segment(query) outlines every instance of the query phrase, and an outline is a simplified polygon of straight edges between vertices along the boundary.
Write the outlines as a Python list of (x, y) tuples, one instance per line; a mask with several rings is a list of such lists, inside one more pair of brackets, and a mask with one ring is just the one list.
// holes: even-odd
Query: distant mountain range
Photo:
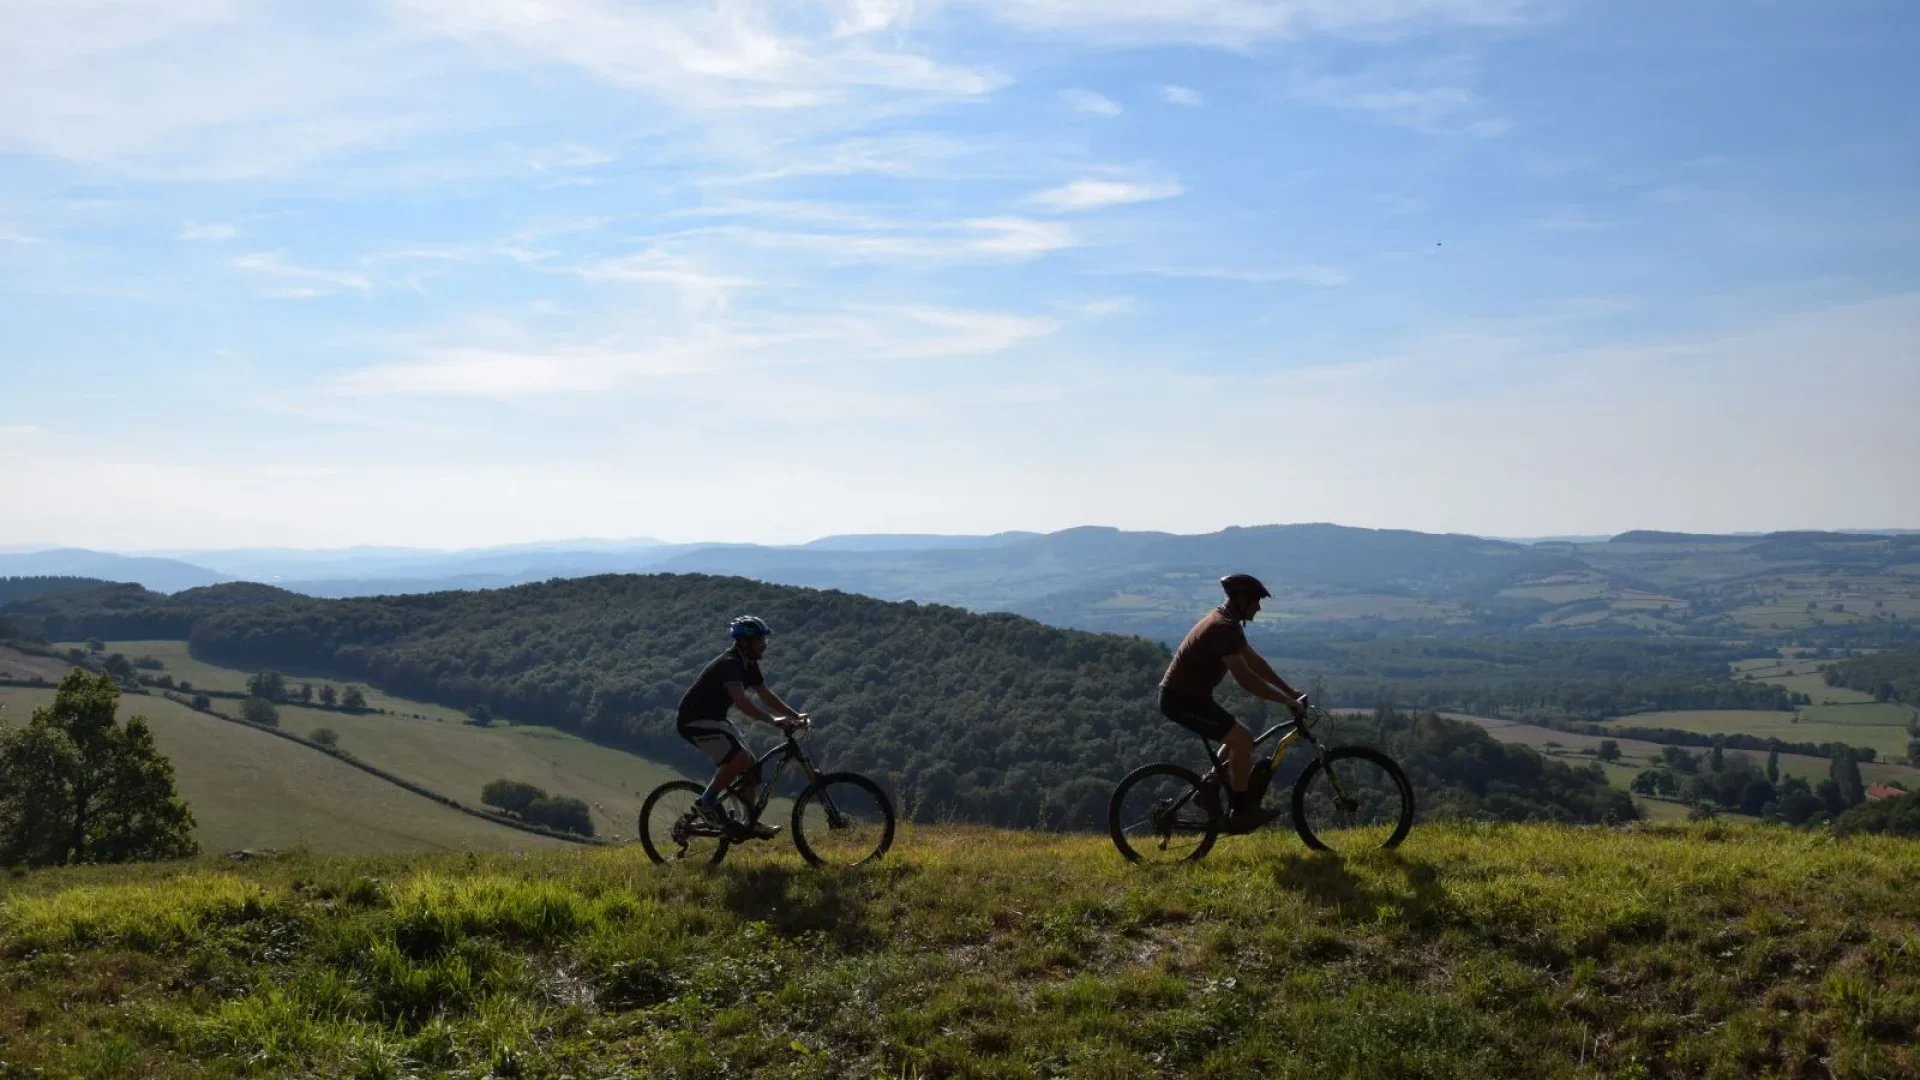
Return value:
[[(324, 598), (484, 589), (610, 573), (706, 573), (1029, 616), (1056, 625), (1169, 639), (1183, 631), (1195, 612), (1218, 597), (1214, 579), (1230, 569), (1259, 574), (1277, 594), (1258, 626), (1263, 633), (1316, 629), (1393, 633), (1591, 627), (1660, 632), (1736, 617), (1754, 628), (1824, 616), (1834, 602), (1865, 597), (1883, 602), (1872, 618), (1906, 618), (1920, 607), (1920, 535), (1912, 531), (1702, 535), (1642, 530), (1600, 540), (1544, 538), (1524, 542), (1463, 535), (1304, 524), (1238, 527), (1195, 536), (1086, 526), (1048, 534), (831, 536), (802, 545), (670, 544), (648, 539), (553, 542), (455, 552), (400, 548), (320, 550), (252, 549), (128, 555), (72, 549), (0, 555), (0, 575), (74, 575), (140, 584), (162, 593), (244, 579)], [(1795, 576), (1822, 575), (1817, 587)]]

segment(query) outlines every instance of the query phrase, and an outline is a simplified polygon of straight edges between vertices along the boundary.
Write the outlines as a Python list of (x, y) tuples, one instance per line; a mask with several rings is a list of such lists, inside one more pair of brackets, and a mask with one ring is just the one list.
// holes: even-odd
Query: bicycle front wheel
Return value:
[(853, 773), (832, 773), (820, 777), (798, 796), (792, 810), (792, 834), (799, 853), (813, 866), (856, 866), (880, 858), (890, 848), (895, 828), (895, 815), (889, 799), (875, 781)]
[(1111, 839), (1124, 858), (1137, 863), (1165, 863), (1200, 860), (1212, 849), (1222, 825), (1217, 789), (1208, 789), (1194, 772), (1170, 762), (1143, 766), (1120, 781), (1110, 800), (1108, 818)]
[(1329, 750), (1307, 766), (1293, 788), (1292, 813), (1296, 830), (1309, 849), (1349, 852), (1394, 848), (1405, 838), (1414, 820), (1414, 799), (1411, 785), (1401, 768), (1383, 752), (1365, 747), (1342, 747)]
[[(710, 823), (695, 811), (694, 803), (705, 790), (705, 786), (691, 781), (681, 780), (667, 783), (654, 790), (644, 802), (640, 814), (638, 831), (642, 846), (655, 864), (684, 863), (719, 864), (731, 844), (720, 828)], [(744, 806), (731, 790), (721, 795), (721, 805), (735, 822), (745, 821), (747, 814)]]

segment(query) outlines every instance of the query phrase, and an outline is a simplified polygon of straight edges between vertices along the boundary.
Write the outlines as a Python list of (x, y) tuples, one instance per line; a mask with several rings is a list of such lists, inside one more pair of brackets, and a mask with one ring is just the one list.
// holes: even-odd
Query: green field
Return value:
[[(185, 640), (130, 640), (107, 643), (107, 652), (122, 652), (130, 658), (151, 656), (165, 664), (164, 673), (192, 683), (195, 688), (232, 692), (246, 692), (248, 679), (255, 673), (209, 664), (190, 656)], [(311, 683), (317, 693), (322, 686), (331, 685), (339, 693), (351, 684), (360, 686), (371, 709), (458, 723), (466, 718), (459, 710), (388, 695), (364, 683), (287, 675), (290, 689), (296, 689), (303, 683)], [(62, 651), (84, 643), (63, 642), (53, 647)]]
[[(484, 784), (504, 777), (532, 783), (550, 792), (583, 799), (592, 807), (596, 834), (607, 839), (632, 838), (641, 800), (657, 785), (680, 775), (673, 770), (617, 749), (604, 747), (553, 729), (528, 727), (486, 728), (376, 713), (351, 714), (285, 705), (279, 709), (282, 728), (304, 735), (324, 726), (339, 732), (339, 747), (362, 760), (464, 802), (478, 805)], [(418, 711), (413, 702), (400, 706)]]
[(721, 867), (652, 868), (634, 847), (503, 856), (276, 860), (47, 871), (0, 883), (0, 1054), (21, 1077), (429, 1077), (1134, 1078), (1425, 1080), (1804, 1077), (1862, 1080), (1920, 1075), (1920, 844), (1719, 824), (1657, 827), (1419, 826), (1399, 853), (1346, 859), (1308, 855), (1282, 831), (1226, 840), (1203, 865), (1149, 870), (1123, 863), (1105, 839), (926, 827), (907, 830), (886, 861), (862, 872), (819, 873), (779, 846), (744, 851)]
[[(340, 735), (340, 747), (365, 762), (463, 802), (478, 806), (483, 785), (501, 777), (533, 783), (553, 793), (585, 800), (592, 809), (597, 836), (631, 839), (641, 801), (652, 788), (679, 775), (671, 769), (620, 750), (601, 746), (549, 728), (469, 725), (461, 712), (367, 690), (369, 706), (386, 712), (351, 713), (290, 705), (279, 706), (282, 729), (305, 736), (322, 727), (332, 728)], [(202, 688), (242, 691), (250, 673), (208, 664), (188, 656), (184, 641), (121, 641), (108, 644), (108, 651), (161, 659), (166, 673)], [(289, 677), (290, 685), (329, 683), (343, 689), (347, 683)], [(215, 702), (218, 710), (237, 716), (237, 702)]]
[[(128, 696), (121, 699), (119, 717), (143, 715), (150, 721), (158, 747), (173, 762), (178, 790), (196, 815), (195, 839), (210, 853), (249, 849), (303, 847), (318, 851), (350, 853), (413, 852), (444, 850), (530, 850), (565, 844), (474, 818), (407, 791), (310, 748), (201, 713), (159, 697)], [(33, 709), (52, 702), (54, 690), (0, 687), (0, 708), (11, 720), (24, 721)]]
[(1616, 718), (1611, 722), (1630, 727), (1662, 727), (1708, 734), (1742, 734), (1791, 742), (1837, 742), (1875, 748), (1883, 760), (1904, 760), (1909, 739), (1908, 726), (1914, 714), (1911, 708), (1898, 704), (1869, 704), (1815, 705), (1793, 713), (1752, 710), (1692, 710), (1636, 714)]
[[(1446, 715), (1478, 723), (1499, 741), (1528, 745), (1576, 765), (1590, 761), (1604, 737), (1575, 734), (1510, 721), (1453, 714)], [(1608, 767), (1609, 782), (1624, 788), (1639, 770), (1659, 765), (1663, 751), (1661, 745), (1638, 740), (1615, 739), (1622, 756), (1618, 765)], [(1862, 777), (1870, 782), (1899, 782), (1911, 789), (1920, 789), (1920, 770), (1905, 764), (1889, 761), (1861, 764)], [(1797, 776), (1814, 783), (1829, 776), (1830, 763), (1826, 758), (1782, 753), (1779, 760), (1782, 776)], [(1767, 752), (1729, 750), (1725, 753), (1741, 753), (1764, 765)], [(1701, 748), (1686, 748), (1695, 755), (1708, 752)], [(1641, 715), (1679, 716), (1683, 713)], [(1658, 726), (1679, 727), (1675, 723)], [(1731, 715), (1753, 715), (1735, 712)]]

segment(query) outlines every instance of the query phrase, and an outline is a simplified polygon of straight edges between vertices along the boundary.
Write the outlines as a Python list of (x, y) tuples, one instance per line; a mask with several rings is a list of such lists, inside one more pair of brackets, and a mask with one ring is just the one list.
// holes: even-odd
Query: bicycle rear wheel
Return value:
[(1110, 837), (1122, 855), (1135, 863), (1165, 863), (1200, 860), (1212, 849), (1222, 825), (1217, 789), (1208, 789), (1194, 772), (1175, 764), (1161, 763), (1140, 767), (1122, 780), (1111, 796), (1108, 813)]
[[(694, 804), (706, 787), (691, 781), (681, 780), (667, 783), (654, 790), (643, 803), (639, 819), (639, 836), (644, 849), (654, 864), (695, 863), (719, 864), (731, 844), (721, 829), (708, 822), (694, 810)], [(736, 823), (747, 818), (746, 808), (731, 790), (721, 795), (721, 805)]]
[(794, 842), (801, 855), (814, 866), (857, 866), (885, 855), (893, 838), (896, 820), (890, 801), (875, 781), (853, 773), (832, 773), (820, 777), (803, 791), (794, 804), (791, 821)]
[(1307, 766), (1293, 788), (1292, 813), (1296, 830), (1308, 847), (1326, 851), (1355, 852), (1396, 847), (1409, 832), (1415, 814), (1412, 788), (1402, 769), (1381, 751), (1363, 747), (1342, 747), (1329, 750)]

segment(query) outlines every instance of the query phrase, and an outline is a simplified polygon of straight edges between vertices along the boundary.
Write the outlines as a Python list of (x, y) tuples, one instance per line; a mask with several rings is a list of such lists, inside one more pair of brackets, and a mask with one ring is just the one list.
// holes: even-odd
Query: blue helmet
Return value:
[(765, 621), (755, 616), (745, 615), (733, 619), (729, 626), (729, 636), (736, 640), (753, 637), (766, 637), (772, 634), (771, 629)]

